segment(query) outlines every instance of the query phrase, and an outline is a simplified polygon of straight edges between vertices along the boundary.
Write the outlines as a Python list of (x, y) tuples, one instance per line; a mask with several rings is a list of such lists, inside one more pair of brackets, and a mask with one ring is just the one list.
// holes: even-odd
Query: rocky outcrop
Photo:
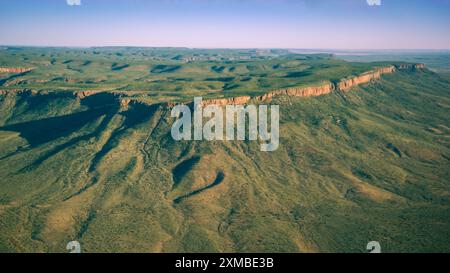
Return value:
[(103, 92), (105, 91), (96, 91), (92, 90), (90, 91), (83, 91), (75, 93), (73, 94), (79, 99), (83, 99), (90, 96)]
[(378, 68), (377, 69), (363, 73), (361, 75), (339, 81), (336, 86), (338, 90), (343, 91), (347, 91), (353, 87), (362, 84), (367, 83), (373, 80), (380, 79), (383, 74), (385, 74), (394, 73), (396, 69), (394, 66), (390, 66), (386, 67)]
[(14, 85), (18, 85), (23, 83), (27, 83), (27, 81), (22, 79), (13, 79), (15, 80), (5, 81), (7, 82), (3, 84), (3, 87), (9, 87)]
[(353, 87), (362, 84), (367, 83), (373, 80), (380, 79), (383, 74), (393, 73), (397, 70), (395, 66), (388, 66), (384, 67), (381, 67), (364, 73), (360, 75), (339, 81), (337, 84), (330, 83), (326, 83), (315, 86), (301, 87), (293, 87), (272, 91), (260, 96), (254, 97), (246, 96), (230, 98), (206, 100), (202, 102), (202, 106), (205, 107), (209, 105), (216, 105), (220, 106), (229, 105), (240, 105), (245, 104), (252, 100), (259, 102), (267, 101), (272, 99), (275, 97), (285, 95), (295, 97), (304, 97), (319, 96), (331, 93), (335, 90), (344, 91), (348, 91)]
[(126, 99), (121, 99), (120, 102), (121, 107), (124, 108), (128, 108), (131, 102), (131, 99), (125, 98)]
[[(268, 101), (278, 96), (306, 97), (319, 96), (331, 93), (336, 90), (345, 92), (356, 86), (370, 82), (370, 81), (380, 79), (385, 74), (393, 73), (397, 70), (417, 70), (426, 68), (424, 64), (399, 64), (395, 65), (377, 68), (375, 69), (350, 78), (343, 79), (336, 83), (336, 84), (329, 82), (313, 86), (301, 87), (293, 87), (272, 91), (262, 95), (254, 97), (248, 96), (243, 96), (227, 98), (211, 99), (202, 101), (202, 108), (211, 105), (225, 106), (228, 105), (243, 105), (248, 103), (252, 100), (258, 102)], [(79, 99), (83, 99), (90, 96), (104, 92), (109, 92), (106, 90), (88, 90), (74, 93), (74, 96)], [(120, 94), (116, 94), (121, 107), (128, 108), (130, 104), (135, 103), (135, 101), (129, 98), (122, 98)], [(16, 90), (0, 90), (0, 95), (4, 95), (10, 93), (17, 93), (30, 92), (35, 95), (36, 91), (25, 89), (18, 89)], [(170, 108), (180, 103), (167, 102), (166, 106)], [(188, 102), (180, 104), (190, 104), (193, 102)]]
[[(267, 101), (272, 99), (275, 97), (285, 95), (295, 97), (306, 97), (319, 96), (331, 93), (335, 90), (343, 91), (344, 92), (349, 90), (353, 87), (370, 82), (370, 81), (380, 79), (385, 74), (390, 74), (396, 72), (396, 70), (415, 69), (425, 69), (425, 64), (402, 64), (400, 65), (391, 65), (374, 69), (353, 77), (341, 80), (337, 83), (326, 83), (314, 86), (302, 87), (294, 87), (277, 90), (269, 92), (263, 95), (254, 97), (246, 96), (227, 98), (206, 100), (202, 101), (202, 107), (213, 105), (223, 106), (230, 105), (241, 105), (246, 104), (252, 100), (259, 102)], [(167, 106), (170, 107), (177, 105), (177, 103), (168, 103)]]
[(38, 93), (36, 90), (26, 89), (18, 89), (4, 90), (0, 89), (0, 95), (15, 94), (21, 94), (28, 93), (34, 95)]
[(220, 106), (233, 105), (242, 105), (247, 103), (251, 100), (254, 100), (258, 102), (266, 101), (278, 96), (284, 95), (298, 97), (318, 96), (330, 93), (334, 90), (334, 85), (331, 83), (321, 85), (308, 87), (297, 87), (282, 89), (270, 92), (266, 94), (259, 96), (255, 97), (245, 96), (229, 98), (217, 99), (206, 100), (202, 101), (202, 107), (205, 107), (209, 105), (216, 105)]
[(289, 96), (300, 97), (319, 96), (330, 93), (336, 88), (332, 83), (327, 83), (320, 85), (316, 86), (304, 87), (297, 87), (289, 88), (273, 91), (261, 96), (255, 97), (256, 101), (264, 101), (269, 100), (277, 96), (285, 95)]
[(83, 91), (74, 93), (75, 97), (81, 100), (82, 100), (90, 96), (91, 96), (103, 93), (107, 94), (112, 96), (112, 99), (116, 100), (120, 105), (121, 109), (128, 109), (130, 105), (130, 104), (137, 103), (137, 101), (130, 99), (132, 98), (122, 97), (123, 95), (118, 93), (112, 92), (108, 92), (104, 90), (91, 90), (87, 91)]
[(252, 98), (249, 96), (243, 96), (239, 97), (229, 98), (220, 99), (216, 99), (206, 100), (202, 101), (202, 107), (205, 107), (209, 105), (216, 105), (220, 106), (231, 105), (240, 105), (248, 103)]
[(33, 70), (33, 68), (12, 68), (0, 67), (0, 73), (23, 73)]

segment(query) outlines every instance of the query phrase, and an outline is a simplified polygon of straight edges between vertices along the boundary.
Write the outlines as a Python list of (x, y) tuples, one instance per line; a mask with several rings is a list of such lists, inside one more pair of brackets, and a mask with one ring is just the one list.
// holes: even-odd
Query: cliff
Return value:
[(15, 94), (21, 94), (26, 93), (34, 95), (39, 93), (38, 92), (34, 90), (28, 89), (16, 89), (6, 90), (0, 89), (0, 95)]
[(79, 99), (83, 99), (92, 95), (94, 95), (105, 91), (83, 91), (81, 92), (74, 93), (75, 97)]
[(120, 102), (121, 107), (126, 109), (126, 107), (127, 109), (132, 101), (131, 100), (131, 99), (124, 98), (126, 99), (121, 99)]
[(350, 78), (340, 80), (337, 84), (331, 83), (320, 84), (316, 86), (302, 87), (293, 87), (272, 91), (260, 96), (254, 97), (245, 96), (239, 97), (207, 100), (203, 101), (202, 106), (205, 107), (209, 105), (217, 105), (221, 106), (228, 105), (236, 105), (245, 104), (252, 100), (259, 102), (271, 100), (272, 98), (283, 95), (298, 97), (304, 97), (319, 96), (331, 93), (335, 90), (343, 91), (344, 92), (349, 90), (353, 87), (379, 79), (385, 74), (395, 73), (396, 69), (402, 70), (409, 69), (420, 69), (424, 68), (424, 64), (410, 64), (408, 65), (402, 65), (397, 68), (394, 66), (381, 67)]
[(337, 83), (337, 89), (341, 91), (347, 91), (353, 87), (362, 84), (367, 83), (373, 80), (380, 79), (383, 74), (387, 74), (394, 73), (396, 69), (394, 66), (387, 66), (389, 67), (384, 67), (380, 68), (370, 71), (364, 73), (358, 76), (353, 77), (348, 79), (344, 79)]
[(33, 70), (33, 68), (12, 68), (0, 67), (0, 73), (23, 73)]
[(258, 101), (264, 101), (269, 100), (277, 96), (285, 95), (297, 97), (301, 97), (318, 96), (330, 93), (335, 89), (335, 86), (331, 83), (328, 83), (316, 86), (304, 87), (297, 87), (289, 88), (273, 91), (261, 96), (254, 98)]
[(259, 96), (254, 97), (246, 96), (229, 98), (205, 100), (202, 102), (202, 106), (205, 107), (209, 105), (216, 105), (220, 106), (231, 105), (240, 105), (248, 103), (250, 100), (254, 100), (258, 102), (268, 101), (275, 97), (285, 95), (295, 97), (302, 97), (319, 96), (331, 93), (335, 88), (334, 84), (330, 83), (320, 85), (316, 86), (302, 87), (295, 87), (283, 89), (272, 91), (266, 94)]
[[(379, 79), (385, 74), (390, 74), (395, 72), (398, 70), (409, 70), (413, 71), (426, 68), (424, 64), (398, 64), (378, 68), (363, 73), (357, 76), (343, 79), (334, 84), (330, 82), (306, 87), (291, 87), (268, 92), (266, 94), (254, 97), (248, 96), (241, 96), (237, 97), (203, 100), (201, 105), (204, 107), (211, 105), (225, 106), (226, 105), (241, 105), (246, 104), (253, 100), (257, 102), (269, 101), (275, 97), (285, 95), (295, 97), (304, 97), (319, 96), (331, 93), (336, 90), (345, 92), (356, 86), (370, 82), (370, 81)], [(79, 99), (83, 99), (89, 96), (108, 91), (104, 90), (88, 90), (86, 91), (78, 92), (74, 93), (74, 96)], [(127, 98), (123, 98), (117, 93), (121, 107), (126, 108), (133, 102), (132, 99)], [(0, 90), (0, 95), (4, 95), (8, 93), (15, 93), (28, 92), (32, 90)], [(6, 69), (9, 71), (22, 71), (22, 72), (31, 70), (30, 69), (22, 68), (18, 68), (14, 69)], [(168, 102), (166, 106), (170, 107), (178, 104)], [(0, 71), (5, 71), (4, 68), (0, 68)]]
[(202, 101), (202, 106), (205, 107), (209, 105), (216, 105), (220, 106), (231, 105), (239, 105), (248, 103), (252, 98), (253, 97), (247, 96), (240, 96), (242, 97), (237, 97), (220, 99), (216, 99), (206, 100)]

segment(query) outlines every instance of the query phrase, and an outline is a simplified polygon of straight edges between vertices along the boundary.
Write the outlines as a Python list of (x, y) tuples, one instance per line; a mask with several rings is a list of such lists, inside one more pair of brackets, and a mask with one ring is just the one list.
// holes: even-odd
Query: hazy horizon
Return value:
[(223, 49), (224, 50), (280, 50), (305, 51), (305, 53), (309, 51), (319, 51), (318, 53), (338, 52), (347, 53), (378, 53), (403, 53), (412, 52), (417, 53), (450, 52), (450, 48), (409, 48), (387, 49), (361, 48), (343, 48), (339, 49), (335, 48), (300, 48), (278, 47), (202, 47), (174, 46), (167, 46), (137, 45), (91, 45), (83, 46), (61, 45), (55, 45), (11, 44), (0, 44), (0, 47), (12, 47), (35, 48), (64, 48), (81, 49), (104, 48), (148, 48), (150, 49), (155, 48), (182, 49), (217, 50)]

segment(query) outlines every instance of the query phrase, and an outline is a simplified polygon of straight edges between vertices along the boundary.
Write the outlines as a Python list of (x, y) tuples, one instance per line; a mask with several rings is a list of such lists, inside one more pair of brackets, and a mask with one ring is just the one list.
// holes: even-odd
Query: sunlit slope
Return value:
[(384, 252), (450, 251), (450, 185), (448, 180), (450, 167), (449, 80), (426, 70), (413, 72), (398, 72), (345, 93), (338, 92), (315, 98), (278, 97), (272, 102), (281, 105), (281, 145), (275, 153), (261, 152), (257, 142), (174, 142), (169, 133), (173, 122), (167, 108), (158, 105), (130, 104), (128, 108), (121, 107), (115, 96), (105, 93), (78, 100), (69, 95), (49, 95), (7, 94), (0, 97), (0, 252), (64, 252), (68, 241), (79, 240), (84, 252), (182, 252), (233, 251), (254, 252), (364, 252), (368, 241), (379, 241)]

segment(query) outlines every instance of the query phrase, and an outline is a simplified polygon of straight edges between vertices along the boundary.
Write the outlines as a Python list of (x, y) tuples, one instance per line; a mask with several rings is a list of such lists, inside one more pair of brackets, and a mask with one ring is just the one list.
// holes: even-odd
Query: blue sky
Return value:
[(450, 0), (381, 0), (382, 6), (369, 6), (365, 0), (81, 0), (81, 6), (69, 6), (65, 0), (0, 0), (0, 45), (85, 46), (174, 46), (212, 48), (303, 48), (340, 49), (450, 49)]

